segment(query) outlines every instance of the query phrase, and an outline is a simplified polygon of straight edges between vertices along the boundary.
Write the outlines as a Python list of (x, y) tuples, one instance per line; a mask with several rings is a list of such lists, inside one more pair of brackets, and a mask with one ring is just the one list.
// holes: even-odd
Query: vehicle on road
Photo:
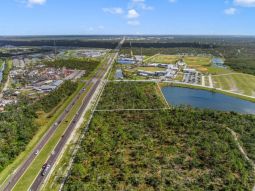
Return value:
[(39, 154), (39, 150), (36, 150), (34, 154), (37, 155)]
[(41, 175), (44, 176), (47, 174), (51, 166), (50, 164), (47, 164), (43, 171)]

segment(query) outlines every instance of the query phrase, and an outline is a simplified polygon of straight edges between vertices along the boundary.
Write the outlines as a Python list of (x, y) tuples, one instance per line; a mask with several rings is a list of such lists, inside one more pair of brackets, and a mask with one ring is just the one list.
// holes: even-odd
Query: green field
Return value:
[(195, 66), (199, 65), (202, 66), (206, 66), (210, 65), (211, 61), (211, 57), (195, 56), (185, 56), (184, 59), (185, 63), (186, 63), (190, 66)]
[(165, 68), (153, 67), (138, 67), (137, 70), (141, 70), (153, 72), (160, 71), (165, 71), (166, 69)]
[(220, 88), (224, 90), (227, 90), (251, 96), (255, 96), (255, 76), (250, 75), (246, 74), (238, 73), (232, 73), (234, 74), (223, 75), (213, 76), (214, 85), (216, 88)]
[(175, 64), (181, 57), (177, 55), (164, 55), (160, 54), (160, 55), (150, 57), (152, 58), (145, 61), (148, 63), (162, 63), (171, 64)]

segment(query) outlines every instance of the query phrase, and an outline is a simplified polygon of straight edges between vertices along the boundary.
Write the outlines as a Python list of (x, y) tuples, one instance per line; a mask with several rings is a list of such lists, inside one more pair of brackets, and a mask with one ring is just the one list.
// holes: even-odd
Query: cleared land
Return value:
[(250, 75), (246, 74), (238, 73), (232, 73), (234, 74), (230, 74), (213, 76), (214, 85), (216, 88), (220, 88), (224, 90), (227, 90), (235, 92), (240, 93), (251, 96), (255, 96), (255, 76)]
[[(211, 111), (195, 110), (188, 108), (175, 108), (177, 109), (150, 112), (146, 111), (142, 111), (96, 112), (91, 124), (90, 129), (85, 139), (81, 142), (81, 147), (75, 158), (71, 173), (64, 187), (65, 191), (71, 190), (75, 191), (82, 190), (155, 190), (251, 190), (255, 182), (253, 168), (244, 158), (239, 150), (233, 137), (226, 127), (230, 127), (237, 132), (242, 132), (242, 136), (244, 135), (252, 137), (253, 132), (249, 131), (255, 124), (255, 118), (252, 116), (241, 115), (229, 113), (223, 113)], [(153, 102), (148, 100), (150, 96), (149, 93), (142, 96), (145, 101), (141, 101), (136, 91), (147, 89), (147, 85), (143, 82), (144, 88), (139, 84), (139, 89), (133, 88), (123, 83), (110, 83), (105, 90), (103, 97), (99, 104), (99, 108), (114, 108), (107, 104), (110, 103), (117, 108), (122, 107), (126, 108), (132, 106), (130, 100), (138, 100), (136, 107), (143, 103), (145, 108), (156, 107)], [(153, 95), (157, 95), (156, 91), (150, 91)], [(116, 99), (122, 101), (116, 103)], [(248, 156), (254, 156), (252, 152)], [(254, 142), (254, 138), (250, 141)]]

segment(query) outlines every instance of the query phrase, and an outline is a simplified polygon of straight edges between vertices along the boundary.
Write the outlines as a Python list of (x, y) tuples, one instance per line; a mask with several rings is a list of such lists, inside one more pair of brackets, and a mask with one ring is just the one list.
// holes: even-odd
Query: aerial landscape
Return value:
[(255, 0), (157, 0), (110, 0), (86, 1), (22, 0), (2, 0), (0, 8), (0, 191), (190, 191), (255, 191), (255, 24)]

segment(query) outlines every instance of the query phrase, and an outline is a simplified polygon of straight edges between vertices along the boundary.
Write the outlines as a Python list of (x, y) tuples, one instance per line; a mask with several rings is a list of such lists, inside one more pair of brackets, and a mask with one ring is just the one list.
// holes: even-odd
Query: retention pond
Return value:
[(245, 114), (255, 114), (255, 103), (236, 98), (218, 93), (202, 90), (193, 89), (176, 87), (163, 87), (162, 90), (165, 97), (170, 104), (174, 106), (187, 105), (197, 108), (210, 109), (222, 111), (232, 111)]

